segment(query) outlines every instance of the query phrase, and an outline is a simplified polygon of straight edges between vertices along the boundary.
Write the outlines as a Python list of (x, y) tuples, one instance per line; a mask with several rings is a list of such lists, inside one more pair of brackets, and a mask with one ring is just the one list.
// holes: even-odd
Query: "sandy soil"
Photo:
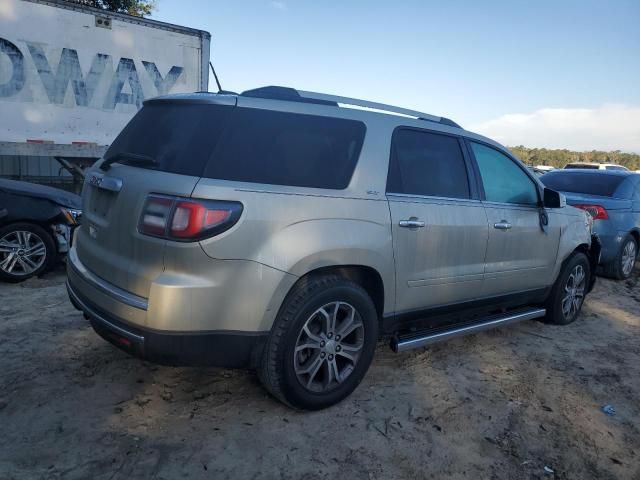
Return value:
[[(134, 359), (101, 340), (67, 301), (62, 271), (18, 285), (0, 285), (0, 478), (4, 479), (247, 478), (363, 478), (475, 478), (640, 479), (640, 281), (637, 268), (633, 280), (617, 283), (601, 278), (577, 322), (564, 328), (531, 322), (456, 340), (423, 350), (397, 356), (381, 343), (372, 367), (358, 391), (340, 405), (318, 413), (297, 413), (266, 396), (253, 372), (159, 367)], [(617, 414), (608, 417), (600, 408), (607, 403), (614, 406)]]

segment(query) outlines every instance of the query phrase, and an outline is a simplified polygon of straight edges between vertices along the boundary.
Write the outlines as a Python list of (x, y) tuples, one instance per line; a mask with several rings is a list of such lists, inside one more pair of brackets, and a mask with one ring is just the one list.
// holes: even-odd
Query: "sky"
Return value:
[(586, 150), (620, 150), (640, 153), (640, 0), (539, 0), (535, 1), (413, 0), (384, 1), (372, 0), (157, 0), (153, 19), (205, 30), (212, 34), (211, 58), (224, 89), (238, 91), (269, 85), (279, 85), (387, 103), (453, 119), (467, 129), (489, 136), (505, 145)]

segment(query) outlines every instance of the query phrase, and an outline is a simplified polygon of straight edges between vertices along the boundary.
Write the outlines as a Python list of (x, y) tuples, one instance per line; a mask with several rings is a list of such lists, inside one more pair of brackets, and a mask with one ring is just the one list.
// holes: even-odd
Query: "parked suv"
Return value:
[(117, 138), (103, 158), (88, 172), (83, 192), (84, 216), (68, 261), (68, 288), (71, 300), (105, 339), (138, 356), (162, 363), (256, 368), (265, 387), (277, 398), (296, 408), (319, 409), (340, 401), (356, 388), (370, 365), (379, 336), (389, 336), (395, 352), (517, 321), (538, 318), (562, 325), (574, 321), (595, 278), (591, 274), (597, 261), (598, 245), (591, 238), (591, 217), (584, 211), (566, 206), (561, 195), (546, 188), (500, 144), (464, 130), (451, 120), (380, 104), (278, 87), (266, 87), (237, 95), (208, 93), (162, 97), (148, 101)]

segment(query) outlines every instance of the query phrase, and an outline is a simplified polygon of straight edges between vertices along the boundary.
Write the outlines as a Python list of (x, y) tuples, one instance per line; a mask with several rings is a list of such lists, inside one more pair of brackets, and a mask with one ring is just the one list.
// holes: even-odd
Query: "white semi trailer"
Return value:
[(101, 156), (114, 138), (141, 106), (144, 99), (170, 93), (206, 91), (208, 87), (210, 36), (208, 32), (127, 15), (109, 12), (59, 0), (0, 0), (0, 175), (13, 176), (6, 172), (12, 158), (48, 158), (79, 174), (77, 164), (88, 163)]

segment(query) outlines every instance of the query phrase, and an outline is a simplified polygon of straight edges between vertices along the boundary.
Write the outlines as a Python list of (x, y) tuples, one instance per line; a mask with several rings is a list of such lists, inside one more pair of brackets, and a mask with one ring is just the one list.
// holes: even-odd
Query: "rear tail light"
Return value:
[(237, 223), (243, 209), (242, 203), (232, 201), (187, 199), (162, 195), (151, 194), (147, 198), (140, 219), (138, 227), (139, 232), (147, 235), (181, 241), (197, 241), (217, 235), (227, 230)]
[(605, 208), (599, 205), (585, 205), (581, 204), (579, 205), (573, 205), (577, 208), (582, 209), (586, 211), (591, 215), (594, 220), (603, 219), (609, 219), (608, 214)]

